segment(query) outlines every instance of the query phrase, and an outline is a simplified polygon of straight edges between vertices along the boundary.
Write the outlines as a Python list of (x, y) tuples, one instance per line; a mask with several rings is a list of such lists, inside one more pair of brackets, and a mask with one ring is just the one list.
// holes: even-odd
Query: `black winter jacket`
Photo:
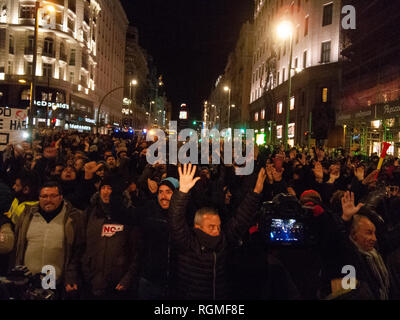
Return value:
[[(100, 199), (96, 193), (91, 202), (91, 206), (86, 211), (88, 221), (86, 231), (86, 248), (83, 257), (82, 267), (85, 282), (92, 294), (96, 296), (101, 296), (114, 289), (119, 283), (129, 290), (133, 290), (137, 287), (139, 256), (139, 234), (137, 228), (128, 224), (115, 215), (110, 215), (105, 212), (100, 204)], [(117, 231), (111, 227), (118, 228)]]
[(234, 243), (238, 241), (248, 230), (253, 221), (254, 216), (260, 203), (261, 196), (253, 192), (247, 194), (245, 198), (237, 210), (236, 215), (229, 219), (226, 224), (222, 226), (219, 241), (213, 246), (210, 245), (211, 239), (216, 237), (211, 237), (204, 233), (199, 229), (191, 230), (186, 222), (185, 215), (186, 208), (190, 195), (178, 191), (173, 194), (168, 215), (171, 235), (172, 244), (177, 251), (177, 259), (174, 271), (173, 282), (175, 286), (175, 294), (174, 298), (183, 299), (228, 299), (231, 295), (231, 291), (229, 287), (228, 266), (229, 256)]

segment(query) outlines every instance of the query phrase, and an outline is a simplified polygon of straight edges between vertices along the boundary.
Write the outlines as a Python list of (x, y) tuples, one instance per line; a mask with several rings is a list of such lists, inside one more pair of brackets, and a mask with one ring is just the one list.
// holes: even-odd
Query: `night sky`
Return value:
[(190, 119), (201, 119), (202, 106), (216, 80), (223, 72), (230, 51), (234, 49), (242, 24), (253, 17), (253, 0), (121, 0), (131, 25), (136, 26), (139, 30), (139, 43), (154, 59), (155, 64), (162, 75), (168, 99), (172, 102), (174, 111), (173, 118), (176, 118), (177, 107), (182, 103), (186, 103), (190, 109)]

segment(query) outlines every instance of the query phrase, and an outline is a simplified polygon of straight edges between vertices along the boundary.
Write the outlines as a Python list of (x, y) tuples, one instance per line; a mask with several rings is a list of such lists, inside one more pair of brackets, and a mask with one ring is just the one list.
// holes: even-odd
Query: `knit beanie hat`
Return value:
[(321, 203), (321, 197), (319, 193), (317, 191), (313, 190), (305, 190), (300, 197), (300, 202), (302, 205), (306, 205), (309, 203), (313, 203), (311, 204), (317, 205)]
[(174, 191), (179, 188), (179, 182), (176, 178), (170, 177), (164, 179), (160, 182), (159, 187), (163, 185), (167, 186), (168, 187), (173, 191)]

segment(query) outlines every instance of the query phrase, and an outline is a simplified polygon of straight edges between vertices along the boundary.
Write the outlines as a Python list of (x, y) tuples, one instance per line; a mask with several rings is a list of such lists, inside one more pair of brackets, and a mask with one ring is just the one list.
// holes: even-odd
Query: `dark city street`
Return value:
[(94, 301), (127, 302), (147, 319), (202, 319), (206, 318), (253, 319), (264, 310), (295, 301), (375, 301), (400, 299), (400, 37), (400, 0), (0, 0), (0, 303), (7, 301), (55, 301), (68, 308), (70, 302)]

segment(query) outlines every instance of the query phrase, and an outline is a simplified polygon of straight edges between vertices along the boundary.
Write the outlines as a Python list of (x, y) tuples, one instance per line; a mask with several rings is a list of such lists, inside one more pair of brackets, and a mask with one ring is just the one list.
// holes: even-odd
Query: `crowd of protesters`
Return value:
[[(237, 175), (237, 163), (201, 165), (149, 164), (145, 156), (152, 141), (147, 141), (145, 136), (118, 137), (68, 132), (37, 135), (33, 141), (9, 146), (2, 152), (0, 174), (0, 276), (6, 277), (15, 266), (24, 265), (34, 274), (40, 273), (45, 265), (54, 266), (56, 273), (56, 294), (58, 299), (303, 299), (397, 299), (400, 295), (400, 170), (398, 158), (387, 156), (381, 169), (377, 170), (379, 156), (364, 157), (339, 151), (328, 153), (322, 148), (293, 148), (285, 152), (282, 146), (255, 147), (253, 174)], [(267, 201), (275, 201), (282, 193), (285, 198), (311, 210), (311, 225), (316, 241), (312, 247), (271, 247), (260, 225), (262, 207)], [(353, 266), (356, 285), (350, 289), (343, 285), (344, 266)]]

